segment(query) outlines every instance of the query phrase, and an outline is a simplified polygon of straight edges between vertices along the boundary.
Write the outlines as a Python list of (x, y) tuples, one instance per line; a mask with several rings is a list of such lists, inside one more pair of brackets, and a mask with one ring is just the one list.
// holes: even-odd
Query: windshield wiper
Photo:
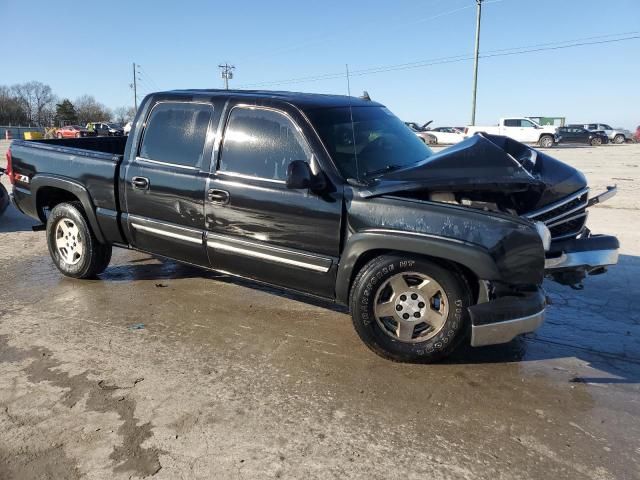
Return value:
[(398, 164), (395, 164), (391, 165), (387, 165), (384, 167), (380, 169), (369, 172), (365, 172), (365, 176), (367, 177), (385, 173), (404, 167), (405, 165)]

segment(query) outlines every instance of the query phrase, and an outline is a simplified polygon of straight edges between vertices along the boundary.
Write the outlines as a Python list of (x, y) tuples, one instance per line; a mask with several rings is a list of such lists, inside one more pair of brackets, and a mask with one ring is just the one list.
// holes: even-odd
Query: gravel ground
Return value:
[[(591, 209), (589, 226), (595, 232), (616, 234), (622, 242), (620, 264), (605, 275), (589, 278), (581, 292), (546, 283), (552, 301), (546, 323), (538, 332), (501, 346), (462, 350), (446, 363), (431, 365), (395, 364), (376, 357), (359, 342), (345, 310), (271, 289), (129, 251), (116, 250), (111, 267), (96, 281), (76, 281), (61, 276), (49, 259), (43, 233), (30, 231), (33, 222), (11, 208), (0, 221), (0, 479), (121, 479), (153, 476), (159, 479), (259, 478), (474, 479), (640, 479), (640, 299), (637, 279), (640, 275), (640, 144), (591, 148), (553, 148), (553, 155), (583, 170), (596, 191), (615, 183), (621, 192), (606, 204)], [(6, 142), (0, 142), (1, 166)]]

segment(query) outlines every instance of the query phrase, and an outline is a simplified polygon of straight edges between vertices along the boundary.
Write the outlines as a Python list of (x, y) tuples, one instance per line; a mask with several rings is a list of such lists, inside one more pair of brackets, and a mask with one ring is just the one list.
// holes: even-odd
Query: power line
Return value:
[[(583, 46), (612, 43), (636, 39), (640, 38), (640, 31), (623, 34), (613, 34), (554, 42), (550, 42), (506, 49), (493, 50), (480, 54), (478, 58), (488, 58), (517, 55), (550, 50), (558, 50)], [(401, 70), (420, 68), (442, 64), (455, 63), (472, 60), (474, 56), (469, 54), (422, 60), (406, 63), (375, 67), (350, 71), (351, 76), (362, 76)], [(340, 78), (344, 78), (345, 73), (335, 73), (324, 74), (242, 85), (240, 88), (248, 88), (312, 82)], [(632, 34), (634, 35), (620, 38), (596, 41), (590, 41), (578, 42), (582, 40)]]
[(153, 89), (157, 91), (161, 90), (161, 89), (154, 80), (153, 78), (148, 72), (142, 65), (138, 65), (144, 77), (150, 84)]
[[(336, 38), (337, 34), (333, 34), (315, 37), (299, 43), (274, 50), (265, 54), (255, 55), (245, 58), (246, 61), (258, 57), (262, 59), (300, 49), (301, 48)], [(457, 13), (474, 7), (473, 3), (472, 5), (467, 5), (426, 17), (405, 22), (398, 24), (387, 30), (389, 32), (395, 31), (406, 26), (422, 23)], [(368, 28), (378, 26), (382, 24), (387, 25), (388, 21), (377, 21), (359, 24), (359, 28), (365, 26)], [(507, 0), (484, 0), (485, 5), (500, 2)], [(353, 33), (353, 29), (349, 29), (349, 33)]]

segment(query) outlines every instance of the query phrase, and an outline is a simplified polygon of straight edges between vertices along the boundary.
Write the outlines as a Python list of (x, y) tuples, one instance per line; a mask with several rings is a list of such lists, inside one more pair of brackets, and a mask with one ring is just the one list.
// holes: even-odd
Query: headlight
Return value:
[(550, 231), (546, 225), (542, 222), (538, 221), (534, 223), (536, 230), (542, 241), (543, 247), (545, 251), (549, 251), (551, 240), (551, 235)]

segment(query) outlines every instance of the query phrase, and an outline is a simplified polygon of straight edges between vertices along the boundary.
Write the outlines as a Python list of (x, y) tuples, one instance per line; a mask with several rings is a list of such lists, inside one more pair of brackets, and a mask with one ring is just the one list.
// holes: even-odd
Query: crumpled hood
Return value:
[(528, 208), (534, 209), (561, 198), (585, 187), (586, 180), (583, 174), (572, 167), (510, 138), (502, 136), (484, 134), (473, 136), (446, 149), (411, 167), (382, 174), (359, 192), (364, 197), (414, 191), (493, 191), (503, 193), (531, 193), (526, 203)]

